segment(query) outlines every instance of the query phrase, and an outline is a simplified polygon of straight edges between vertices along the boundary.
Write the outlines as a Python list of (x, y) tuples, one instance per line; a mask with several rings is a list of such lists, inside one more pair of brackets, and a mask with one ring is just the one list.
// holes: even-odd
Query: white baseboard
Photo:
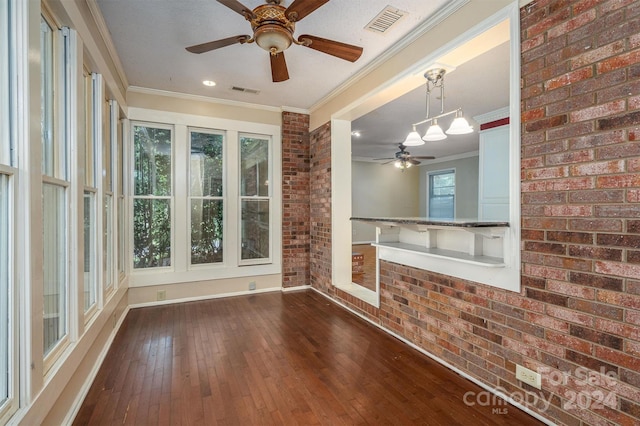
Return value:
[(556, 426), (550, 419), (545, 418), (496, 389), (482, 382), (465, 372), (450, 364), (446, 361), (436, 356), (401, 336), (385, 328), (380, 324), (363, 315), (337, 300), (332, 298), (324, 292), (312, 287), (312, 290), (336, 304), (366, 321), (380, 329), (384, 332), (396, 338), (416, 350), (449, 369), (493, 394), (503, 399), (513, 406), (528, 414), (542, 422), (550, 426)]
[(280, 290), (284, 293), (292, 292), (296, 291), (300, 291), (310, 289), (312, 288), (311, 285), (304, 285), (302, 286), (288, 287), (284, 287)]
[(179, 303), (208, 300), (213, 299), (247, 295), (272, 292), (281, 291), (283, 287), (272, 287), (270, 288), (233, 292), (191, 297), (158, 301), (147, 302), (129, 305), (129, 308), (137, 308), (144, 307), (165, 305)]

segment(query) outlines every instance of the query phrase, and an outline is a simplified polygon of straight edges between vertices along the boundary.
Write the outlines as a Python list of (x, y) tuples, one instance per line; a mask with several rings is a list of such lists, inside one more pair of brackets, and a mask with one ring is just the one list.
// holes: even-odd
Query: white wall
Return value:
[[(398, 169), (391, 164), (383, 165), (377, 163), (352, 161), (352, 216), (371, 217), (415, 217), (419, 215), (419, 196), (420, 184), (419, 167), (413, 167), (404, 171)], [(375, 241), (375, 226), (353, 220), (352, 229), (352, 242), (366, 242)]]
[(476, 155), (471, 157), (454, 160), (421, 165), (419, 168), (419, 216), (427, 216), (427, 194), (428, 188), (427, 181), (427, 176), (429, 172), (442, 170), (455, 169), (456, 173), (456, 192), (455, 196), (456, 210), (456, 218), (477, 218), (478, 212), (478, 156)]

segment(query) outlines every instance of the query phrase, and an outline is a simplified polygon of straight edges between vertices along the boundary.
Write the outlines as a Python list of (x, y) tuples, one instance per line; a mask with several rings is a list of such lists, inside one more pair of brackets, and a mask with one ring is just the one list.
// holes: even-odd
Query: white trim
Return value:
[(309, 285), (305, 285), (290, 287), (282, 287), (281, 290), (284, 293), (294, 292), (298, 291), (302, 291), (313, 288), (312, 287), (309, 283)]
[(481, 125), (494, 121), (510, 117), (510, 108), (511, 107), (507, 106), (493, 111), (475, 116), (472, 118), (476, 121)]
[(159, 96), (169, 97), (197, 102), (203, 102), (221, 105), (232, 106), (272, 112), (282, 112), (283, 108), (230, 100), (203, 96), (163, 90), (147, 88), (136, 86), (129, 86), (126, 93), (136, 93)]
[(106, 47), (109, 56), (114, 66), (119, 79), (125, 88), (129, 85), (124, 68), (118, 54), (105, 21), (96, 0), (86, 0), (87, 5), (93, 18), (99, 33)]
[(272, 287), (268, 288), (235, 292), (224, 293), (212, 295), (196, 296), (177, 299), (173, 299), (162, 301), (156, 301), (133, 304), (129, 305), (129, 308), (135, 308), (157, 306), (174, 304), (215, 299), (263, 293), (278, 292), (282, 290), (281, 287)]
[(339, 301), (331, 297), (325, 293), (313, 287), (311, 289), (322, 296), (353, 314), (373, 325), (388, 334), (392, 336), (419, 352), (470, 381), (491, 393), (502, 398), (515, 407), (544, 423), (551, 426), (556, 426), (551, 420), (547, 419), (511, 398), (465, 372), (450, 364), (446, 361), (429, 352), (425, 349), (417, 345), (403, 337), (385, 328), (379, 323), (374, 321)]

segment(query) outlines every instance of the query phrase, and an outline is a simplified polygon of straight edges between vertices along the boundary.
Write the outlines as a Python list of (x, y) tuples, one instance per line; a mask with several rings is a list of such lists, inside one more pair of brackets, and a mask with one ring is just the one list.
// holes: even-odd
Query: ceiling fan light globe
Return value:
[(446, 133), (450, 135), (459, 135), (468, 134), (473, 132), (473, 127), (469, 125), (468, 121), (463, 117), (458, 117), (454, 119)]
[(433, 123), (427, 130), (425, 134), (422, 139), (427, 142), (436, 141), (442, 140), (447, 138), (441, 127), (437, 123)]
[(287, 49), (292, 43), (292, 36), (288, 31), (280, 27), (273, 25), (264, 25), (257, 29), (254, 36), (256, 43), (263, 49), (273, 54), (279, 53)]
[(419, 146), (424, 144), (425, 143), (421, 138), (418, 132), (414, 131), (412, 131), (407, 137), (403, 143), (404, 146)]

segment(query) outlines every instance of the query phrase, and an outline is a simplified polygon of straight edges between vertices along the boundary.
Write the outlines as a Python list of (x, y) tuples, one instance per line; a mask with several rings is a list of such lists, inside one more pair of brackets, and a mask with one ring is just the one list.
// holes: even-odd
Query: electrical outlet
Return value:
[(516, 378), (521, 381), (530, 385), (538, 389), (541, 389), (541, 375), (538, 373), (525, 367), (516, 364)]
[(255, 290), (256, 290), (256, 283), (253, 281), (249, 283), (249, 289), (250, 291)]
[(157, 301), (162, 301), (166, 300), (166, 290), (161, 290), (157, 291)]

